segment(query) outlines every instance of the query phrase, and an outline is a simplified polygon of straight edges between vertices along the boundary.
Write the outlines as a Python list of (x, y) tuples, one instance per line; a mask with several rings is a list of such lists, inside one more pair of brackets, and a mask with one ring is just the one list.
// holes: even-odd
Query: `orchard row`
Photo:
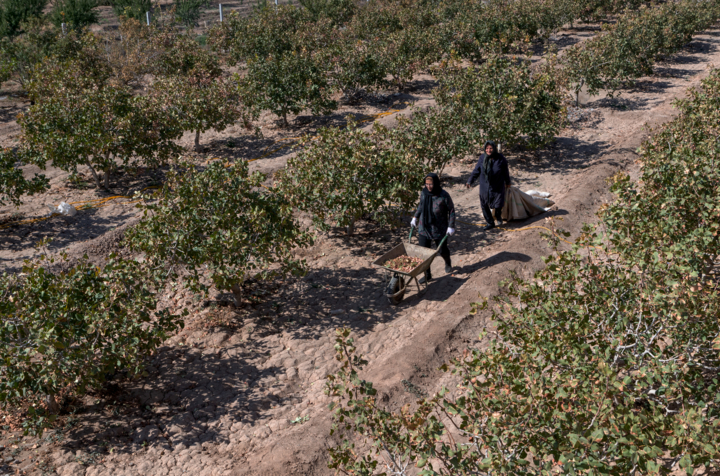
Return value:
[[(330, 450), (330, 466), (343, 474), (372, 475), (384, 471), (406, 474), (402, 469), (417, 466), (424, 475), (500, 475), (553, 474), (618, 475), (696, 474), (698, 468), (715, 469), (720, 463), (720, 383), (718, 379), (720, 339), (720, 282), (709, 272), (720, 251), (720, 170), (718, 166), (720, 143), (720, 71), (713, 70), (701, 89), (689, 91), (689, 98), (678, 102), (680, 117), (653, 133), (641, 149), (642, 177), (637, 184), (621, 173), (615, 177), (613, 191), (619, 195), (614, 203), (600, 210), (600, 224), (586, 227), (575, 248), (546, 257), (547, 266), (530, 281), (513, 278), (491, 313), (497, 328), (480, 336), (488, 343), (486, 350), (473, 350), (448, 365), (461, 379), (458, 388), (442, 391), (398, 412), (383, 407), (371, 382), (360, 380), (357, 372), (368, 363), (356, 354), (349, 330), (339, 330), (336, 347), (343, 369), (329, 379), (327, 391), (336, 398), (334, 430), (344, 437), (342, 443)], [(474, 303), (472, 313), (486, 309), (488, 302)]]
[[(211, 285), (242, 297), (244, 280), (302, 273), (305, 265), (292, 254), (295, 248), (310, 245), (313, 236), (294, 219), (295, 209), (309, 212), (320, 229), (332, 224), (351, 226), (356, 219), (368, 216), (380, 223), (391, 223), (416, 204), (419, 181), (427, 170), (441, 171), (450, 159), (471, 153), (486, 138), (538, 148), (552, 139), (564, 124), (564, 104), (574, 52), (559, 60), (551, 55), (534, 67), (526, 56), (513, 56), (501, 47), (488, 47), (476, 64), (462, 64), (450, 53), (436, 67), (435, 106), (402, 118), (393, 130), (375, 124), (368, 132), (351, 122), (348, 128), (326, 128), (316, 138), (309, 138), (268, 190), (265, 175), (250, 172), (247, 163), (213, 163), (203, 171), (190, 164), (174, 163), (157, 199), (143, 204), (145, 218), (125, 235), (127, 247), (146, 254), (143, 263), (115, 258), (102, 270), (82, 261), (65, 274), (51, 274), (46, 263), (29, 263), (22, 275), (1, 277), (0, 304), (3, 377), (0, 381), (0, 401), (11, 406), (31, 404), (29, 428), (40, 428), (53, 415), (42, 410), (65, 388), (81, 392), (120, 368), (140, 369), (141, 358), (182, 323), (182, 318), (156, 310), (156, 294), (186, 271), (185, 283), (199, 292)], [(15, 166), (18, 161), (44, 166), (49, 162), (71, 172), (87, 164), (100, 185), (99, 171), (103, 171), (106, 185), (117, 164), (158, 166), (180, 154), (176, 141), (184, 131), (199, 132), (256, 117), (259, 107), (244, 94), (249, 70), (236, 76), (225, 75), (220, 55), (197, 47), (195, 40), (167, 25), (155, 29), (127, 19), (121, 27), (122, 42), (103, 42), (93, 35), (74, 32), (62, 36), (38, 24), (11, 44), (24, 53), (13, 56), (12, 73), (23, 80), (33, 105), (18, 119), (23, 131), (20, 148), (0, 154), (0, 195), (16, 202), (23, 193), (42, 192), (48, 185), (42, 176), (26, 181)], [(627, 54), (650, 65), (660, 55), (675, 51), (718, 16), (719, 1), (685, 1), (627, 12), (596, 38), (577, 47), (577, 51), (612, 51), (612, 38), (639, 47)], [(268, 22), (266, 29), (303, 11), (289, 7), (227, 22), (217, 30), (226, 50), (247, 68), (261, 57), (257, 51), (267, 46), (266, 64), (274, 61), (276, 44), (268, 45), (257, 35), (256, 55), (244, 57), (225, 32), (253, 22)], [(336, 33), (351, 31), (362, 16), (359, 10)], [(309, 35), (330, 19), (320, 18), (296, 35)], [(603, 69), (599, 81), (614, 87), (612, 71)], [(291, 49), (279, 57), (302, 56), (303, 52)], [(676, 30), (649, 28), (660, 23)], [(92, 288), (92, 301), (80, 298)], [(657, 236), (644, 242), (652, 250)], [(645, 70), (622, 77), (630, 81)], [(682, 14), (683, 22), (673, 23), (673, 16)], [(296, 38), (288, 25), (286, 38)]]
[[(196, 147), (204, 130), (220, 130), (240, 120), (250, 129), (261, 111), (271, 111), (283, 118), (306, 109), (318, 114), (331, 112), (338, 105), (331, 98), (332, 91), (343, 90), (347, 96), (393, 84), (401, 88), (414, 74), (433, 65), (441, 86), (435, 92), (439, 107), (410, 120), (392, 139), (402, 138), (429, 168), (440, 171), (449, 158), (471, 151), (480, 135), (511, 145), (543, 146), (561, 126), (563, 114), (559, 112), (560, 91), (587, 87), (591, 94), (602, 88), (612, 91), (651, 71), (655, 59), (677, 50), (718, 16), (718, 2), (685, 0), (646, 8), (633, 2), (587, 3), (564, 0), (517, 2), (480, 2), (460, 5), (450, 0), (439, 3), (371, 2), (365, 6), (348, 3), (342, 15), (325, 3), (309, 8), (284, 7), (261, 9), (246, 19), (233, 14), (209, 33), (212, 50), (207, 50), (169, 21), (148, 27), (133, 19), (124, 19), (116, 42), (78, 31), (65, 35), (39, 22), (25, 24), (25, 33), (12, 40), (3, 39), (0, 71), (22, 83), (33, 105), (18, 119), (23, 131), (20, 150), (0, 154), (1, 197), (16, 202), (22, 194), (42, 191), (47, 184), (41, 177), (24, 182), (14, 169), (15, 163), (33, 163), (44, 169), (47, 163), (74, 173), (79, 165), (87, 165), (97, 185), (109, 187), (111, 175), (119, 166), (155, 166), (181, 154), (177, 141), (185, 131), (194, 131)], [(559, 60), (548, 54), (544, 65), (533, 69), (523, 56), (502, 56), (523, 51), (523, 38), (545, 37), (568, 21), (627, 6), (640, 8), (628, 10), (596, 37), (572, 48)], [(240, 67), (239, 74), (227, 74), (227, 65)], [(458, 67), (462, 58), (473, 62), (464, 70)], [(460, 137), (450, 133), (453, 128), (467, 132)]]

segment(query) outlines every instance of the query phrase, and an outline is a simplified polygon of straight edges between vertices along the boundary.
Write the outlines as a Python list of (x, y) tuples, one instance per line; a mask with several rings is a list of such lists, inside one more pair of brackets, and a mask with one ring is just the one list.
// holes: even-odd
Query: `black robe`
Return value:
[[(454, 204), (449, 194), (444, 189), (439, 196), (421, 194), (420, 203), (414, 216), (419, 219), (418, 228), (419, 233), (428, 238), (439, 240), (445, 236), (448, 228), (455, 228), (455, 224), (456, 218), (455, 213)], [(434, 222), (428, 226), (427, 221), (423, 213), (424, 204), (427, 199), (432, 200), (432, 206)]]
[(493, 209), (501, 208), (504, 206), (506, 191), (506, 185), (510, 185), (510, 180), (508, 164), (506, 159), (502, 154), (498, 153), (489, 158), (487, 174), (484, 165), (486, 154), (482, 153), (468, 181), (469, 185), (479, 178), (479, 192), (481, 203), (486, 204)]

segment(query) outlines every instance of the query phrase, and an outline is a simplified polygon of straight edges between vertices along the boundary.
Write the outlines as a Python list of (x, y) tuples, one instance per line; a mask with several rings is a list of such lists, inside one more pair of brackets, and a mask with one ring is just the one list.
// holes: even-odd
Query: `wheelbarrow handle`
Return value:
[[(438, 245), (437, 249), (439, 250), (443, 245), (447, 239), (449, 235), (446, 234)], [(411, 240), (414, 228), (411, 225), (408, 240), (409, 243)]]
[(446, 234), (442, 239), (441, 241), (438, 245), (437, 250), (441, 250), (440, 249), (443, 245), (447, 239), (449, 235)]

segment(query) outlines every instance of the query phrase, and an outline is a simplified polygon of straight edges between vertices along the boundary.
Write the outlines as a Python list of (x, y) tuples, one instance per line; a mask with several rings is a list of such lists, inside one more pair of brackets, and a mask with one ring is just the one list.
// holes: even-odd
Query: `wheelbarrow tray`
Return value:
[[(429, 269), (434, 259), (437, 255), (439, 251), (406, 242), (402, 242), (383, 255), (372, 263), (373, 265), (411, 278), (415, 278)], [(389, 268), (383, 264), (390, 260), (403, 255), (411, 257), (423, 259), (423, 262), (409, 272), (405, 272)]]

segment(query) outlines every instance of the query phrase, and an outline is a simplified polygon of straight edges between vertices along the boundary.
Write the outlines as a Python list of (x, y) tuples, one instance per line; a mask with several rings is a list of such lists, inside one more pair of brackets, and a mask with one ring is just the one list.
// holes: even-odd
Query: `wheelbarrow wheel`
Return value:
[(404, 297), (405, 287), (405, 282), (403, 277), (397, 275), (392, 277), (386, 289), (386, 295), (389, 301), (393, 305), (397, 305), (402, 301)]

